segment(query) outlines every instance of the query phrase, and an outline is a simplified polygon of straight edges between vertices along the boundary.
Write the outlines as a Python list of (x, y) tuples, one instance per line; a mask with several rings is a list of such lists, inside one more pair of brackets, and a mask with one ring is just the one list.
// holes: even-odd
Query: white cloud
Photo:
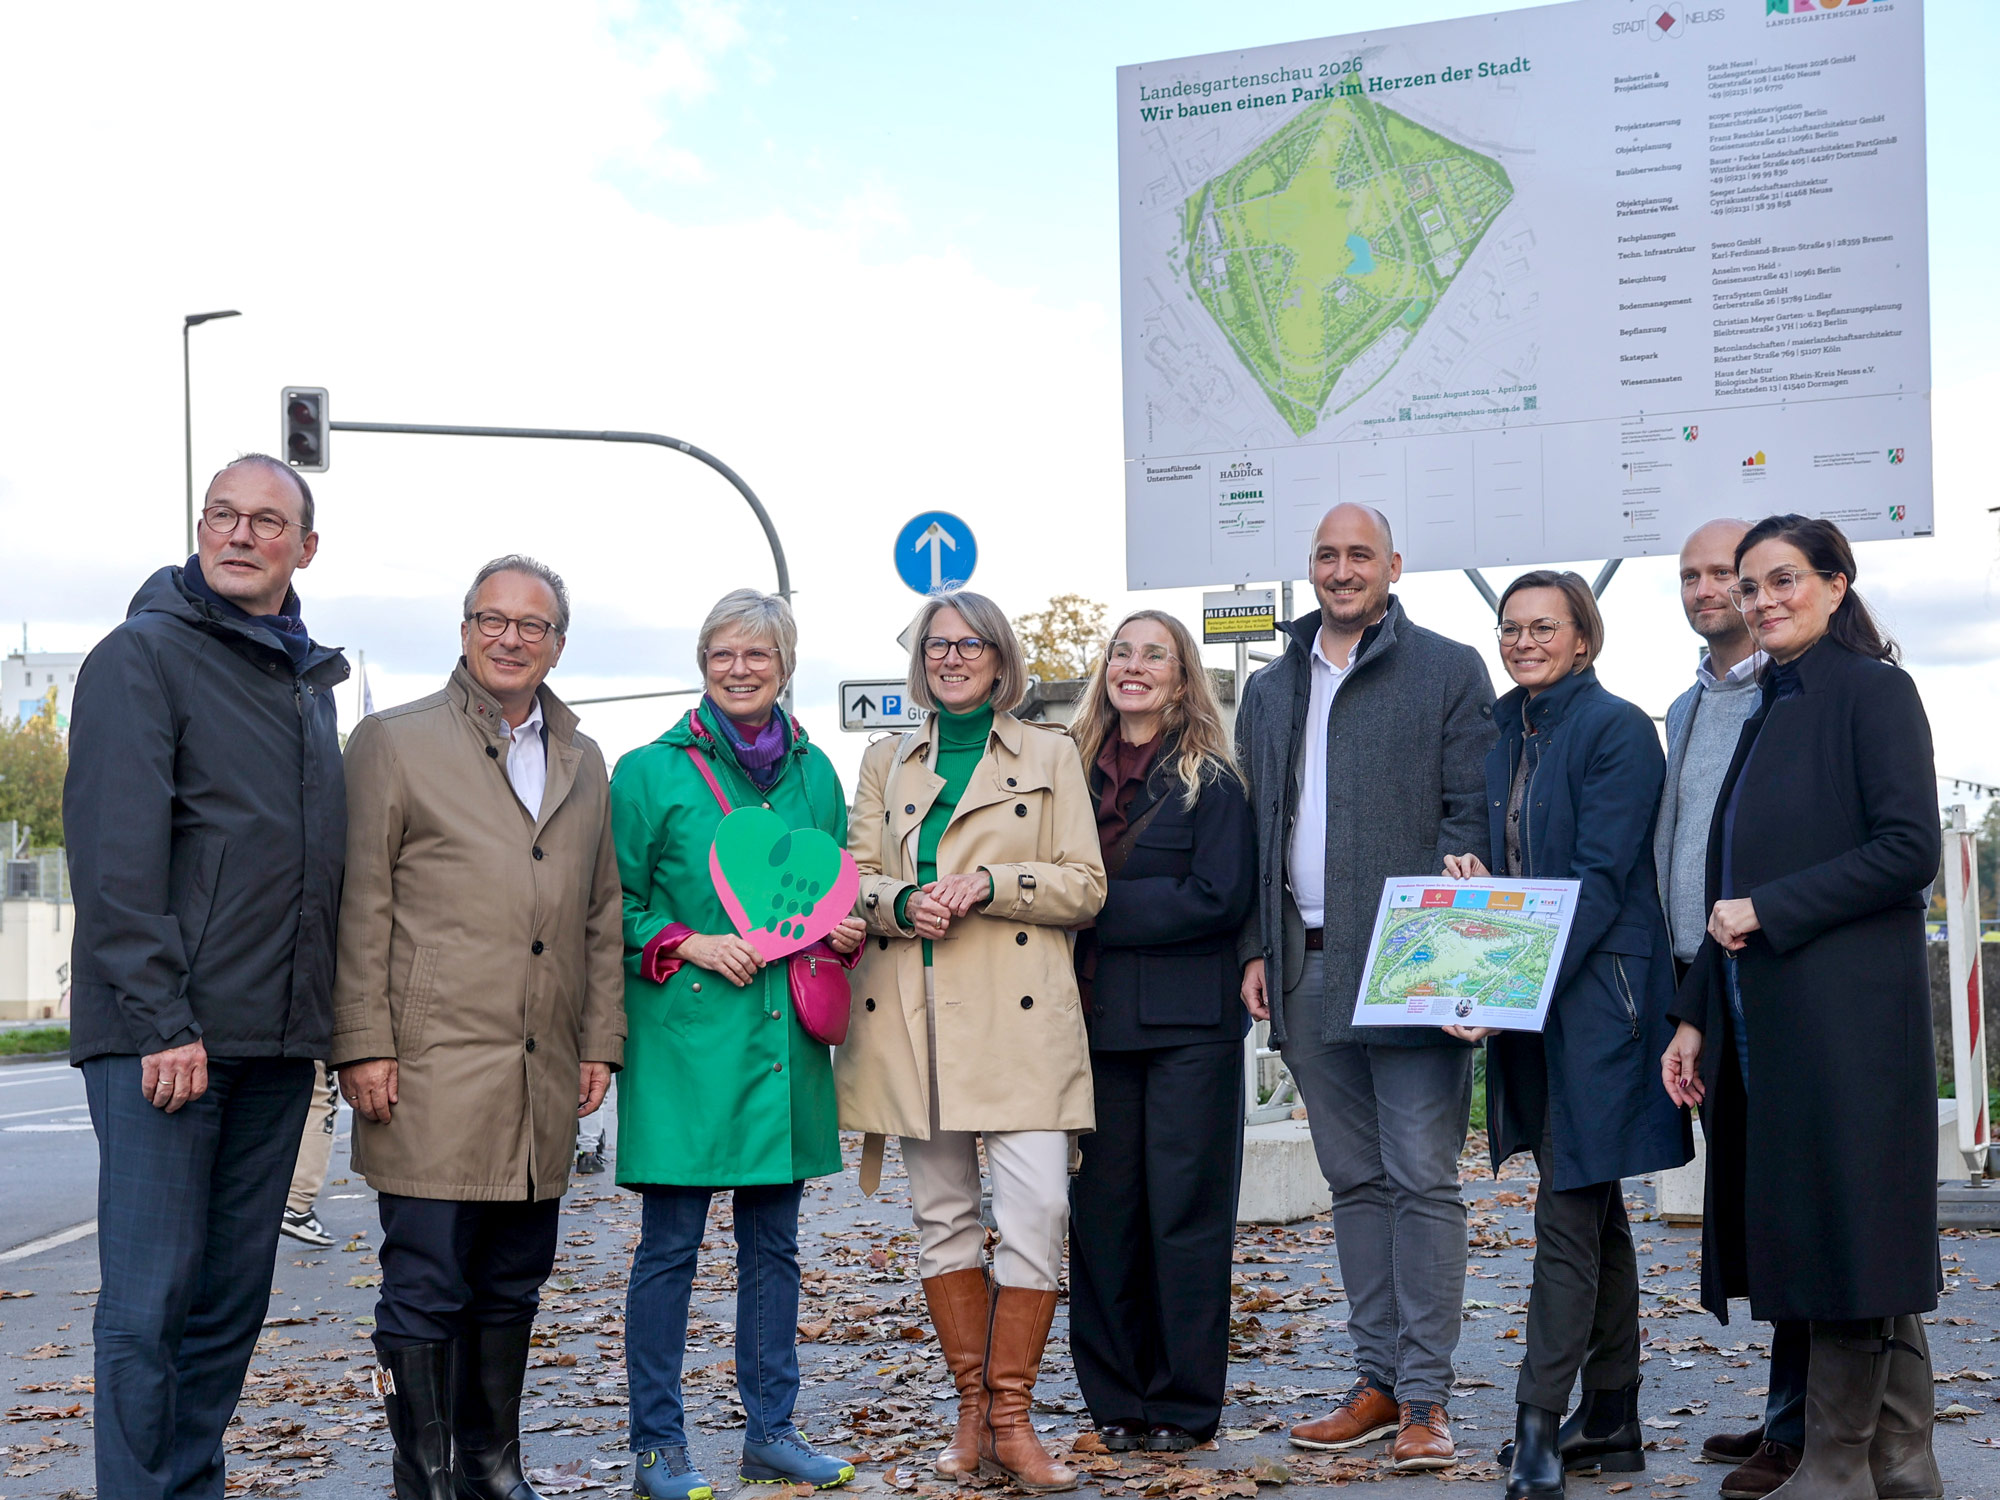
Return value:
[[(850, 775), (861, 741), (836, 730), (832, 683), (896, 670), (895, 637), (915, 603), (888, 567), (895, 528), (921, 508), (959, 511), (980, 533), (979, 586), (1018, 612), (1071, 590), (1126, 607), (1115, 314), (998, 282), (958, 254), (907, 254), (898, 245), (915, 211), (883, 167), (742, 223), (676, 223), (670, 186), (710, 170), (676, 127), (676, 109), (714, 96), (726, 61), (760, 62), (760, 42), (737, 5), (689, 2), (658, 21), (637, 5), (387, 5), (379, 1), (308, 12), (248, 4), (98, 7), (87, 30), (59, 7), (0, 10), (0, 194), (10, 229), (1, 251), (0, 620), (28, 617), (55, 644), (83, 644), (118, 618), (140, 577), (182, 554), (179, 316), (219, 306), (246, 314), (194, 332), (197, 476), (244, 448), (273, 446), (282, 384), (328, 385), (336, 418), (662, 430), (709, 448), (742, 471), (777, 518), (799, 596), (804, 718)], [(581, 696), (687, 683), (690, 633), (727, 588), (773, 582), (765, 544), (735, 492), (699, 465), (663, 450), (338, 435), (320, 492), (325, 551), (301, 583), (310, 611), (371, 659), (378, 705), (429, 690), (451, 663), (462, 582), (488, 556), (517, 548), (543, 556), (569, 577), (578, 608), (562, 691)], [(1862, 588), (1903, 635), (1937, 728), (1941, 769), (2000, 781), (1984, 663), (1998, 652), (1982, 416), (1998, 392), (1983, 387), (1938, 395), (1939, 539), (1865, 549)], [(1607, 597), (1609, 685), (1658, 713), (1689, 679), (1694, 659), (1666, 559), (1626, 565)], [(1491, 618), (1461, 577), (1407, 579), (1402, 595), (1425, 624), (1485, 643)], [(655, 735), (683, 705), (667, 700), (591, 709), (588, 724), (614, 753)], [(1143, 596), (1192, 618), (1195, 590)]]

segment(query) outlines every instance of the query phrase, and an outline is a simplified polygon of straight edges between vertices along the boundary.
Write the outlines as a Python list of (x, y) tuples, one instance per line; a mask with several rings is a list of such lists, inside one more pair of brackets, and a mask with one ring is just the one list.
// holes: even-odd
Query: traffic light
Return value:
[(305, 472), (325, 472), (329, 466), (329, 397), (325, 388), (287, 387), (282, 390), (282, 436), (281, 455), (294, 467)]

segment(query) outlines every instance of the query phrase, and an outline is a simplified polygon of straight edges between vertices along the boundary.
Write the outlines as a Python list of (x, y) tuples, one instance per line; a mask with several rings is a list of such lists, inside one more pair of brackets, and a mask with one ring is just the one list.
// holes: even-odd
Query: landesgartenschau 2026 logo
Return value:
[(1766, 16), (1792, 16), (1828, 12), (1875, 3), (1877, 0), (1766, 0)]

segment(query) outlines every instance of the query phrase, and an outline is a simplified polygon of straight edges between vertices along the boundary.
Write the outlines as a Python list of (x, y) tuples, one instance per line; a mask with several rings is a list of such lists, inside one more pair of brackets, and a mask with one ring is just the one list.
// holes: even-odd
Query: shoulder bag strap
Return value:
[(690, 745), (686, 751), (707, 784), (725, 816), (733, 810), (706, 758)]
[(1148, 807), (1135, 822), (1131, 823), (1113, 846), (1104, 853), (1103, 863), (1107, 879), (1116, 878), (1127, 861), (1137, 841), (1170, 798), (1163, 796)]

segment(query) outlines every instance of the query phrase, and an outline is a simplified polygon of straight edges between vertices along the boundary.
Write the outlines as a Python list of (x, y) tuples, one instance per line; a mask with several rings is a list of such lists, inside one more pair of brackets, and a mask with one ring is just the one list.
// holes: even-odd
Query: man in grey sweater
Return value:
[(1707, 930), (1705, 886), (1709, 834), (1715, 806), (1743, 724), (1756, 711), (1760, 698), (1757, 674), (1764, 655), (1754, 649), (1745, 619), (1727, 593), (1736, 580), (1734, 549), (1749, 528), (1744, 520), (1720, 519), (1706, 523), (1687, 538), (1680, 556), (1681, 603), (1691, 626), (1707, 647), (1693, 683), (1667, 710), (1667, 774), (1655, 830), (1655, 855), (1662, 905), (1668, 917), (1678, 975), (1693, 960)]
[[(1706, 932), (1708, 916), (1705, 887), (1709, 838), (1717, 800), (1744, 725), (1761, 703), (1759, 673), (1766, 657), (1754, 648), (1745, 620), (1727, 595), (1736, 580), (1735, 549), (1748, 530), (1747, 521), (1718, 518), (1689, 535), (1680, 555), (1681, 601), (1690, 625), (1708, 646), (1693, 683), (1667, 710), (1668, 765), (1655, 833), (1655, 855), (1662, 902), (1668, 918), (1678, 974), (1693, 960)], [(1724, 1494), (1762, 1495), (1782, 1484), (1797, 1467), (1804, 1444), (1804, 1404), (1809, 1338), (1807, 1324), (1781, 1322), (1775, 1326), (1764, 1425), (1747, 1433), (1714, 1435), (1704, 1443), (1703, 1458), (1740, 1465), (1722, 1482)]]
[(1345, 503), (1328, 512), (1316, 534), (1308, 565), (1320, 609), (1286, 626), (1286, 652), (1246, 684), (1237, 722), (1238, 751), (1255, 811), (1260, 897), (1239, 943), (1245, 1007), (1265, 1020), (1305, 1100), (1317, 1159), (1333, 1191), (1335, 1235), (1361, 1377), (1332, 1415), (1292, 1428), (1292, 1442), (1311, 1449), (1349, 1450), (1394, 1433), (1398, 1469), (1444, 1468), (1456, 1458), (1445, 1412), (1461, 1318), (1468, 1245), (1456, 1163), (1468, 1126), (1473, 1051), (1435, 1027), (1353, 1029), (1353, 1010), (1385, 878), (1439, 874), (1446, 854), (1488, 853), (1483, 761), (1495, 740), (1490, 676), (1476, 650), (1415, 626), (1389, 591), (1402, 569), (1386, 519), (1370, 508)]

